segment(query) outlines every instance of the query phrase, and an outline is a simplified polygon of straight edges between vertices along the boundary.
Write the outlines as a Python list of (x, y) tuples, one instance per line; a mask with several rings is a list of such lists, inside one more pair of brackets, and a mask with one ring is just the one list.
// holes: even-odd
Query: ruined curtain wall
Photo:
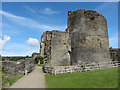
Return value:
[(71, 49), (70, 51), (71, 48), (69, 44), (69, 33), (65, 32), (57, 31), (53, 30), (55, 31), (48, 31), (44, 33), (41, 39), (41, 47), (40, 52), (42, 57), (44, 57), (44, 66), (47, 67), (62, 66), (66, 65), (70, 65), (70, 53)]
[(28, 73), (34, 70), (35, 66), (34, 64), (34, 60), (31, 58), (28, 58), (24, 59), (16, 61), (8, 61), (10, 60), (6, 61), (2, 61), (2, 71), (7, 71), (8, 73), (9, 71), (8, 76), (22, 76), (26, 73), (25, 72), (26, 69)]

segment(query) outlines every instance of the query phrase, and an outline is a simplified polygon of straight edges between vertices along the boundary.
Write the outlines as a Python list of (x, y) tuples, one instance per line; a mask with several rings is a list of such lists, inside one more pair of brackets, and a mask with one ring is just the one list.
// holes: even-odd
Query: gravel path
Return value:
[(30, 73), (26, 76), (24, 76), (11, 86), (10, 88), (46, 88), (45, 79), (44, 74), (42, 70), (42, 67), (36, 67), (35, 70)]

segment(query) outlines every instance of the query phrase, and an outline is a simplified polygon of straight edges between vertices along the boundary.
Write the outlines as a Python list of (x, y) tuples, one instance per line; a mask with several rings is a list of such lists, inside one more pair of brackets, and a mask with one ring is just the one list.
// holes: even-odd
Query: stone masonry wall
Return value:
[(69, 34), (66, 32), (57, 31), (53, 30), (54, 31), (49, 31), (48, 33), (48, 31), (44, 33), (41, 39), (41, 48), (40, 53), (41, 51), (41, 56), (44, 57), (45, 65), (48, 67), (53, 67), (58, 65), (59, 66), (70, 65), (70, 53), (69, 53), (71, 50), (71, 48), (69, 44)]
[(36, 57), (40, 57), (40, 53), (33, 53), (32, 56), (33, 59), (35, 60)]
[(31, 58), (27, 58), (25, 59), (21, 60), (23, 59), (16, 61), (2, 61), (2, 70), (5, 71), (10, 72), (6, 75), (11, 76), (23, 76), (25, 74), (25, 70), (27, 70), (28, 73), (34, 70), (35, 66), (34, 65), (34, 60)]
[(94, 63), (105, 62), (109, 60), (110, 60), (109, 51), (108, 30), (107, 32), (107, 22), (104, 16), (103, 16), (95, 11), (86, 10), (80, 9), (82, 10), (73, 11), (69, 11), (68, 14), (68, 22), (69, 34), (71, 42), (71, 58), (72, 64), (80, 64), (85, 62), (86, 63)]
[(62, 66), (66, 66), (70, 65), (70, 58), (71, 46), (69, 44), (69, 34), (66, 32), (62, 32), (54, 31), (52, 32), (51, 47), (51, 66), (53, 67), (57, 65)]
[(46, 32), (44, 32), (41, 38), (40, 49), (40, 56), (44, 57), (44, 63), (47, 63), (48, 66), (51, 58), (51, 32), (49, 31)]
[(108, 32), (107, 27), (107, 22), (104, 16), (100, 14), (95, 11), (87, 10), (79, 9), (81, 10), (73, 11), (69, 11), (68, 14), (68, 24), (67, 28), (64, 32), (58, 31), (54, 31), (56, 30), (44, 32), (41, 38), (41, 41), (40, 46), (41, 46), (40, 50), (40, 54), (43, 58), (44, 56), (44, 64), (43, 68), (45, 69), (45, 67), (50, 67), (52, 68), (56, 66), (63, 66), (78, 65), (86, 63), (86, 64), (95, 63), (108, 62), (110, 61), (109, 48)]

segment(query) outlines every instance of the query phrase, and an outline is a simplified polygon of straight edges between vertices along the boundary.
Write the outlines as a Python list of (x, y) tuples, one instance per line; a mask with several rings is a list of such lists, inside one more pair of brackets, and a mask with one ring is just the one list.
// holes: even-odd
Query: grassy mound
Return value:
[(45, 75), (45, 77), (48, 89), (49, 88), (117, 88), (118, 86), (118, 68), (113, 68), (109, 69), (99, 70), (94, 71), (82, 72), (69, 73), (63, 74), (57, 74), (56, 76), (48, 74)]

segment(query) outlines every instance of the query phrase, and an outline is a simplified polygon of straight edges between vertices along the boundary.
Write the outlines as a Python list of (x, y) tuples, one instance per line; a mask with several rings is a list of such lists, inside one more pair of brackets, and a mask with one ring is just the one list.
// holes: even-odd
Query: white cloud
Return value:
[(104, 11), (104, 9), (105, 9), (112, 3), (104, 3), (100, 5), (95, 8), (95, 11)]
[[(0, 10), (0, 14), (2, 14), (4, 18), (8, 19), (8, 20), (12, 21), (12, 22), (20, 25), (31, 29), (32, 27), (32, 30), (36, 30), (41, 31), (39, 30), (45, 31), (58, 30), (56, 29), (61, 30), (63, 30), (67, 27), (65, 26), (48, 25), (45, 25), (35, 21), (29, 18), (18, 16), (15, 15), (10, 13), (6, 12)], [(21, 46), (20, 47), (18, 43), (15, 45), (13, 45), (13, 43), (9, 49), (10, 51), (5, 51), (7, 50), (2, 51), (2, 55), (31, 55), (31, 53), (35, 52), (39, 52), (39, 50), (37, 49), (33, 49), (29, 50), (31, 49), (26, 49), (22, 50), (19, 48), (22, 48), (26, 46), (27, 45)], [(0, 38), (0, 47), (2, 50), (2, 46), (3, 46), (7, 43), (10, 39), (9, 35), (6, 41), (4, 41), (4, 45), (3, 45), (2, 44), (2, 40)], [(31, 45), (32, 46), (38, 45), (37, 46), (39, 45), (39, 41), (36, 40), (35, 42), (37, 43), (32, 42), (34, 43), (31, 43), (30, 41), (29, 39), (29, 43), (31, 44), (28, 45), (32, 44)], [(17, 48), (17, 50), (10, 50), (10, 48), (14, 48), (13, 49), (15, 48), (13, 47)], [(31, 47), (33, 48), (38, 48), (36, 47)], [(9, 45), (6, 46), (8, 47), (11, 45), (7, 46)], [(8, 23), (3, 23), (6, 24)], [(11, 33), (10, 31), (9, 33)], [(8, 50), (8, 48), (6, 49)], [(18, 52), (19, 51), (21, 52)]]
[(13, 18), (18, 19), (25, 19), (25, 18), (11, 14), (0, 10), (0, 14)]
[(26, 51), (31, 51), (32, 48), (27, 47), (25, 50)]
[(36, 13), (36, 11), (28, 6), (24, 6), (24, 8), (33, 13)]
[(5, 35), (3, 41), (1, 38), (0, 41), (0, 49), (3, 49), (4, 45), (11, 39), (10, 36)]
[(28, 51), (24, 50), (26, 51), (18, 51), (20, 52), (16, 51), (18, 52), (14, 51), (10, 52), (6, 51), (2, 51), (2, 56), (27, 56), (27, 55), (31, 56), (33, 54), (31, 53), (37, 52), (35, 53), (39, 53), (39, 49), (32, 49)]
[[(47, 30), (51, 31), (49, 30), (65, 30), (66, 26), (57, 26), (47, 25), (41, 24), (31, 19), (19, 16), (14, 15), (10, 13), (5, 12), (0, 10), (0, 13), (3, 15), (7, 18), (8, 18), (8, 20), (14, 21), (16, 23), (23, 26), (27, 27), (31, 29), (32, 28), (33, 29), (46, 31)], [(48, 11), (49, 11), (49, 10), (48, 9)]]
[(5, 56), (27, 56), (27, 55), (31, 56), (33, 52), (34, 52), (38, 53), (39, 51), (39, 46), (35, 47), (31, 47), (30, 45), (25, 43), (14, 42), (10, 44), (5, 46), (4, 50), (2, 50), (2, 54), (0, 55)]
[(28, 44), (32, 46), (39, 46), (39, 41), (35, 38), (29, 38), (27, 41)]
[(38, 12), (41, 12), (39, 13), (50, 15), (55, 14), (59, 14), (59, 12), (57, 11), (55, 11), (49, 8), (46, 8), (44, 9)]
[(45, 8), (40, 10), (36, 10), (28, 6), (24, 6), (25, 9), (33, 13), (40, 13), (48, 15), (57, 14), (59, 14), (59, 12), (54, 10), (50, 8)]
[[(114, 9), (118, 10), (116, 9), (118, 9), (118, 5), (113, 5), (113, 3), (108, 2), (106, 3), (105, 1), (104, 3), (96, 7), (94, 10), (102, 13), (105, 14), (114, 14), (115, 10)], [(112, 10), (112, 13), (111, 12)]]

